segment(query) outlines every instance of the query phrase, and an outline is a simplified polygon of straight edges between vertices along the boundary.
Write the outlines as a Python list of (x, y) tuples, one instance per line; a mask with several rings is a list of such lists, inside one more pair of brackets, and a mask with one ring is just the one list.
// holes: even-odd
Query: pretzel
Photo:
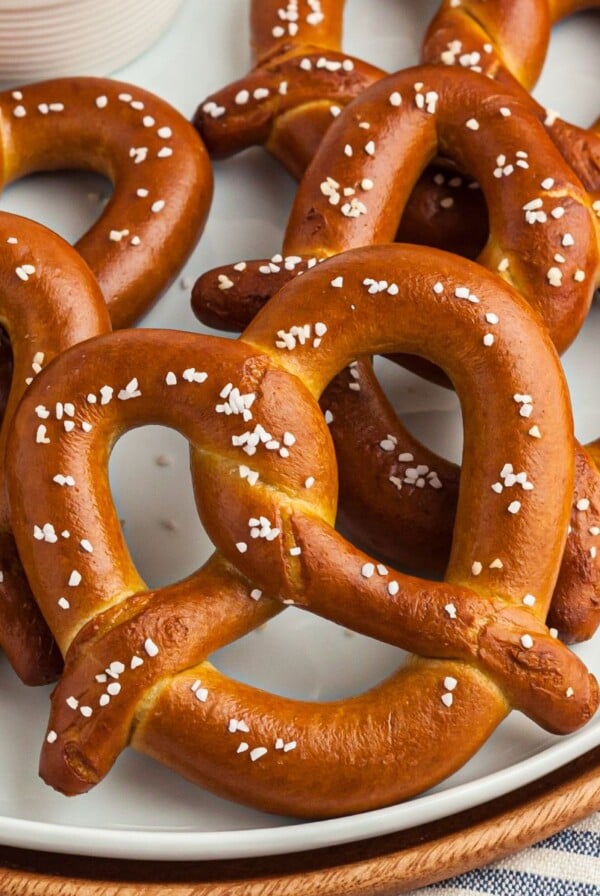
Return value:
[[(583, 322), (599, 275), (597, 226), (598, 216), (593, 195), (586, 194), (527, 107), (503, 95), (475, 74), (437, 67), (416, 68), (377, 83), (339, 117), (327, 135), (301, 185), (289, 221), (282, 255), (268, 261), (223, 267), (200, 278), (193, 290), (193, 308), (204, 322), (223, 326), (234, 306), (239, 324), (246, 324), (261, 303), (288, 278), (318, 263), (318, 259), (356, 244), (391, 240), (412, 184), (429, 159), (416, 157), (417, 147), (426, 144), (430, 157), (436, 152), (436, 133), (444, 151), (451, 146), (457, 161), (472, 170), (481, 184), (491, 210), (491, 237), (480, 259), (514, 284), (542, 314), (559, 349), (563, 350)], [(448, 555), (458, 473), (413, 440), (401, 427), (367, 364), (353, 368), (352, 392), (345, 377), (331, 406), (328, 391), (324, 403), (334, 412), (334, 431), (342, 485), (340, 504), (342, 524), (366, 547), (413, 568), (442, 569)], [(559, 631), (568, 641), (586, 637), (599, 620), (594, 606), (591, 619), (583, 623), (582, 610), (568, 621), (560, 616)], [(396, 461), (398, 457), (418, 458), (417, 464), (435, 472), (444, 488), (432, 489), (403, 473), (414, 468), (413, 459)], [(366, 476), (364, 457), (371, 457), (372, 473)], [(435, 113), (427, 111), (425, 96), (436, 105)], [(394, 539), (393, 532), (404, 531), (406, 540)], [(460, 97), (460, 113), (450, 97)], [(357, 192), (344, 198), (344, 187)], [(586, 592), (579, 592), (590, 610)], [(505, 157), (498, 177), (500, 154)], [(572, 591), (578, 578), (570, 578)], [(415, 83), (425, 87), (415, 92)]]
[[(339, 45), (343, 5), (339, 0), (312, 5), (300, 3), (297, 11), (276, 0), (255, 0), (251, 7), (251, 36), (258, 64), (245, 78), (214, 94), (199, 106), (193, 121), (215, 159), (225, 157), (252, 145), (262, 145), (298, 179), (302, 175), (338, 110), (385, 73), (341, 54)], [(466, 66), (502, 81), (504, 91), (514, 93), (524, 104), (529, 95), (516, 78), (530, 88), (538, 76), (549, 39), (551, 23), (579, 9), (600, 7), (600, 0), (578, 0), (555, 4), (544, 0), (512, 0), (508, 2), (470, 0), (458, 6), (445, 2), (428, 30), (422, 61)], [(424, 174), (415, 187), (415, 194), (400, 225), (399, 239), (453, 250), (474, 258), (480, 253), (487, 230), (486, 210), (472, 180), (438, 168)], [(593, 133), (570, 125), (529, 98), (533, 109), (588, 190), (600, 189), (600, 140)], [(509, 75), (507, 64), (517, 77)]]
[[(573, 485), (572, 422), (563, 374), (549, 339), (530, 310), (510, 287), (457, 257), (413, 247), (384, 246), (347, 252), (287, 285), (237, 342), (216, 337), (148, 330), (117, 332), (69, 350), (44, 371), (24, 398), (13, 430), (9, 485), (14, 527), (34, 592), (66, 658), (65, 672), (56, 690), (40, 767), (44, 779), (68, 794), (84, 792), (102, 778), (127, 742), (217, 793), (271, 811), (314, 818), (360, 811), (410, 797), (453, 771), (471, 755), (514, 705), (552, 730), (566, 732), (587, 721), (598, 705), (598, 687), (581, 663), (543, 625), (565, 538)], [(337, 370), (361, 355), (398, 350), (425, 353), (451, 375), (466, 410), (464, 472), (452, 556), (445, 583), (415, 579), (378, 565), (334, 531), (336, 484), (333, 448), (316, 399)], [(110, 447), (124, 430), (152, 421), (176, 428), (191, 442), (192, 473), (200, 516), (219, 553), (188, 579), (157, 591), (147, 590), (128, 554), (110, 494), (106, 466)], [(422, 655), (365, 694), (328, 704), (293, 701), (227, 679), (205, 659), (209, 653), (290, 603)], [(75, 422), (92, 428), (76, 438), (52, 420), (47, 445), (36, 444), (37, 407), (49, 407), (67, 390), (75, 408)], [(513, 503), (488, 488), (509, 458), (530, 484)], [(543, 423), (543, 438), (533, 439), (513, 397), (521, 390), (532, 393), (533, 420)], [(499, 556), (506, 561), (476, 578), (471, 571), (474, 559)], [(499, 348), (485, 345), (489, 313), (497, 313)], [(77, 489), (57, 489), (51, 478), (57, 469), (74, 477)], [(375, 295), (367, 284), (386, 279), (387, 288)], [(472, 302), (454, 297), (463, 288)], [(47, 538), (66, 529), (70, 537)]]
[(114, 186), (112, 197), (97, 221), (75, 245), (96, 276), (109, 306), (113, 327), (127, 326), (139, 318), (171, 283), (197, 242), (205, 221), (212, 195), (212, 173), (205, 149), (188, 122), (166, 102), (137, 87), (104, 78), (64, 78), (27, 85), (0, 93), (0, 114), (2, 122), (2, 184), (10, 183), (32, 172), (68, 168), (91, 170), (106, 176)]
[[(584, 321), (598, 277), (598, 234), (593, 202), (549, 140), (530, 109), (473, 73), (425, 66), (409, 69), (374, 84), (342, 114), (328, 132), (302, 182), (289, 219), (280, 258), (218, 269), (216, 278), (202, 278), (194, 291), (194, 307), (204, 320), (223, 315), (225, 302), (235, 295), (237, 281), (244, 287), (240, 301), (277, 290), (282, 282), (323, 258), (353, 246), (392, 240), (413, 183), (438, 150), (470, 170), (481, 185), (490, 211), (492, 232), (478, 261), (498, 272), (521, 291), (541, 313), (559, 352), (568, 346)], [(256, 274), (263, 274), (261, 283), (256, 284)]]
[[(2, 423), (0, 430), (0, 458), (4, 458), (8, 434), (18, 403), (27, 386), (45, 365), (70, 345), (109, 330), (110, 324), (104, 300), (94, 277), (79, 255), (63, 240), (42, 226), (19, 216), (0, 212), (0, 316), (10, 344), (2, 347), (3, 381), (11, 385), (4, 397)], [(9, 521), (3, 460), (0, 467), (0, 645), (17, 673), (28, 684), (41, 684), (56, 678), (62, 666), (61, 657), (31, 594), (17, 551)], [(44, 424), (40, 420), (39, 438), (44, 439)], [(65, 421), (71, 418), (66, 410)]]

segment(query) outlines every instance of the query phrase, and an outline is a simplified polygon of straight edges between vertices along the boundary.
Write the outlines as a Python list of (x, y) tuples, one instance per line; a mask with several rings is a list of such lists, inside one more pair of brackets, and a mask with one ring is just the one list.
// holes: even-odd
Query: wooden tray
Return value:
[(600, 809), (600, 746), (561, 769), (513, 793), (441, 821), (359, 843), (302, 853), (246, 860), (168, 863), (127, 861), (60, 855), (0, 847), (0, 894), (8, 896), (395, 896), (500, 858), (540, 840)]

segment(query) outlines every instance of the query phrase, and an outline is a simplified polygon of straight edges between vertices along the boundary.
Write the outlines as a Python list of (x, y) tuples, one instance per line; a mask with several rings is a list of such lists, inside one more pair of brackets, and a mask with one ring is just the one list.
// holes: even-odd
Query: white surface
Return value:
[[(89, 794), (69, 800), (48, 789), (37, 777), (37, 754), (46, 727), (48, 689), (29, 691), (18, 684), (5, 663), (0, 663), (0, 839), (5, 844), (94, 855), (171, 860), (255, 855), (305, 849), (377, 835), (439, 818), (514, 788), (566, 762), (600, 742), (600, 716), (582, 732), (565, 740), (550, 736), (514, 712), (467, 767), (430, 793), (406, 804), (345, 819), (313, 823), (298, 823), (242, 808), (195, 788), (157, 764), (128, 750), (102, 784)], [(111, 479), (134, 557), (147, 580), (154, 585), (177, 579), (199, 565), (210, 549), (197, 522), (191, 495), (186, 446), (179, 436), (158, 428), (131, 433), (118, 444), (111, 463)], [(361, 690), (388, 674), (401, 659), (401, 652), (357, 636), (292, 609), (215, 658), (221, 670), (286, 695), (325, 700)], [(208, 93), (245, 72), (249, 63), (246, 18), (248, 0), (186, 0), (170, 30), (151, 51), (115, 76), (158, 93), (189, 116)], [(182, 276), (191, 283), (199, 273), (218, 264), (277, 252), (294, 188), (283, 171), (259, 149), (217, 166), (215, 199), (206, 232)], [(568, 111), (572, 121), (585, 125), (598, 115), (597, 47), (600, 34), (600, 17), (588, 13), (556, 29), (548, 64), (536, 93), (545, 105)], [(438, 4), (429, 0), (416, 5), (392, 0), (349, 0), (347, 50), (390, 69), (417, 62), (419, 35)], [(91, 175), (57, 176), (40, 176), (6, 189), (0, 201), (1, 208), (34, 217), (73, 240), (99, 214), (97, 195), (105, 190), (104, 181)], [(456, 459), (460, 454), (460, 421), (455, 396), (394, 369), (391, 390), (409, 425), (439, 451)], [(584, 441), (600, 435), (600, 412), (597, 395), (599, 308), (595, 308), (565, 363), (573, 394), (578, 436)], [(189, 288), (179, 282), (144, 321), (145, 325), (201, 330), (189, 308)], [(577, 650), (600, 677), (600, 636)], [(155, 463), (161, 454), (170, 462), (166, 466)]]

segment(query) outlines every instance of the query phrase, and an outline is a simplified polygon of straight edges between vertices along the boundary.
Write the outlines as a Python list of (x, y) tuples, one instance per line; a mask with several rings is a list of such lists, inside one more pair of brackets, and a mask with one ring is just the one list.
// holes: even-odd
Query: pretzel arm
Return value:
[(8, 183), (33, 171), (73, 168), (91, 170), (105, 175), (115, 186), (112, 196), (99, 219), (75, 246), (97, 276), (115, 327), (125, 326), (137, 319), (173, 280), (200, 237), (212, 196), (212, 175), (209, 160), (201, 141), (186, 120), (165, 102), (139, 88), (108, 79), (82, 78), (47, 81), (0, 93), (0, 112), (2, 119), (2, 183)]
[(320, 0), (313, 2), (302, 0), (297, 4), (289, 3), (285, 4), (279, 0), (251, 0), (250, 11), (250, 25), (251, 43), (254, 57), (259, 60), (266, 56), (274, 55), (286, 50), (290, 44), (311, 46), (316, 45), (328, 50), (340, 50), (343, 22), (344, 0)]
[(192, 307), (198, 319), (208, 326), (240, 333), (252, 320), (261, 307), (292, 278), (317, 263), (318, 259), (276, 255), (269, 259), (242, 261), (212, 269), (204, 273), (196, 280), (192, 292)]
[[(129, 597), (125, 603), (115, 605), (81, 630), (68, 651), (64, 674), (53, 693), (49, 728), (60, 733), (67, 745), (64, 753), (47, 748), (43, 751), (40, 774), (60, 790), (68, 793), (88, 791), (107, 774), (119, 753), (127, 746), (140, 714), (140, 702), (151, 689), (200, 663), (212, 652), (246, 634), (281, 611), (281, 605), (266, 598), (259, 601), (250, 599), (251, 584), (222, 558), (215, 554), (204, 566), (185, 580), (156, 592), (143, 591)], [(159, 653), (151, 658), (144, 646), (149, 640), (162, 646)], [(73, 712), (73, 695), (77, 695), (79, 713)]]
[[(8, 433), (19, 402), (27, 386), (41, 369), (68, 346), (110, 329), (108, 314), (99, 287), (86, 265), (63, 240), (44, 227), (19, 216), (0, 213), (0, 323), (9, 338), (12, 356), (12, 378), (0, 430), (0, 458), (5, 456)], [(61, 657), (35, 603), (19, 558), (10, 526), (6, 492), (4, 463), (0, 467), (0, 567), (3, 573), (0, 588), (0, 644), (18, 675), (28, 684), (44, 683), (56, 677), (62, 665)]]
[[(380, 69), (336, 51), (327, 52), (326, 58), (320, 48), (302, 47), (302, 54), (294, 50), (270, 60), (239, 80), (210, 96), (200, 105), (192, 121), (213, 158), (224, 158), (253, 145), (276, 145), (277, 139), (274, 134), (283, 130), (285, 117), (289, 114), (293, 117), (301, 110), (302, 117), (309, 119), (313, 109), (324, 108), (328, 119), (333, 121), (332, 106), (345, 105), (360, 92), (383, 75)], [(309, 157), (315, 149), (311, 144)]]

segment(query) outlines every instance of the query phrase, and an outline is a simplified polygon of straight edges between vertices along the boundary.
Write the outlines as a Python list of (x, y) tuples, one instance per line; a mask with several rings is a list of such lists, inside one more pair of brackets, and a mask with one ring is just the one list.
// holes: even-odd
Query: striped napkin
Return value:
[(600, 812), (525, 850), (519, 852), (505, 859), (436, 884), (412, 891), (412, 896), (514, 896), (600, 896)]

